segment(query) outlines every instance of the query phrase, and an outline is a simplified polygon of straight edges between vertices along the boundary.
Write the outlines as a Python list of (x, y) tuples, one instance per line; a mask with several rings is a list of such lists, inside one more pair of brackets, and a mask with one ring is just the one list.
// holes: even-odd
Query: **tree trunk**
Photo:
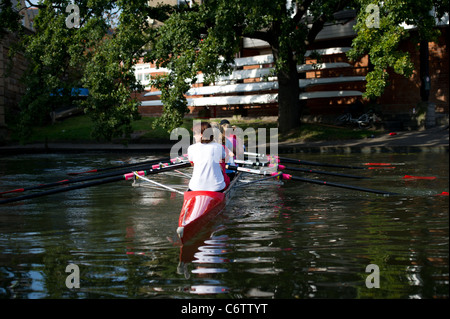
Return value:
[(429, 64), (429, 56), (428, 41), (421, 41), (420, 44), (420, 75), (421, 83), (420, 92), (422, 101), (427, 102), (429, 99), (430, 91), (430, 87)]
[[(299, 75), (297, 71), (297, 66), (293, 54), (290, 54), (288, 64), (285, 69), (277, 72), (279, 86), (278, 95), (278, 129), (280, 133), (285, 133), (294, 128), (298, 127), (300, 124), (301, 104), (299, 98), (300, 91), (299, 84)], [(275, 60), (277, 58), (276, 53), (274, 53)]]

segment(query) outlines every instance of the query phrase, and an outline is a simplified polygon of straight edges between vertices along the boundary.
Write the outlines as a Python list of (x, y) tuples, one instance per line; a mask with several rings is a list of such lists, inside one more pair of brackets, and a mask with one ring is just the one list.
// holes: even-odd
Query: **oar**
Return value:
[(349, 189), (379, 194), (388, 195), (397, 195), (399, 194), (395, 193), (366, 188), (349, 185), (330, 182), (318, 180), (309, 179), (290, 175), (291, 174), (281, 174), (282, 179), (289, 180), (294, 180), (321, 185), (330, 186)]
[[(331, 186), (343, 188), (374, 193), (386, 195), (398, 195), (395, 193), (389, 192), (359, 187), (355, 186), (324, 181), (319, 180), (315, 180), (304, 178), (293, 176), (289, 174), (283, 174), (279, 172), (272, 172), (271, 175), (273, 176), (277, 175), (282, 177), (282, 179), (289, 180), (294, 180), (328, 186)], [(226, 168), (230, 170), (242, 171), (244, 172), (258, 174), (267, 175), (269, 171), (260, 169), (252, 169), (243, 167), (239, 167), (232, 165), (226, 165)]]
[(346, 178), (363, 179), (370, 179), (370, 177), (360, 176), (348, 174), (337, 173), (324, 171), (314, 170), (302, 168), (291, 167), (287, 167), (283, 165), (279, 165), (279, 169), (283, 170), (284, 169), (294, 171), (298, 171), (307, 173), (320, 174), (325, 175), (342, 177)]
[(254, 174), (265, 175), (271, 175), (276, 171), (276, 167), (272, 167), (257, 169), (245, 167), (240, 167), (233, 165), (229, 165), (228, 163), (225, 167), (226, 169), (231, 170), (245, 172)]
[[(42, 192), (25, 195), (7, 199), (0, 201), (0, 204), (5, 204), (44, 196), (78, 189), (115, 182), (125, 180), (129, 180), (134, 178), (135, 174), (128, 171), (129, 173), (117, 176), (113, 176), (105, 179), (76, 185), (60, 188), (58, 188)], [(191, 163), (176, 163), (169, 166), (157, 168), (151, 168), (137, 172), (138, 176), (144, 176), (177, 169), (191, 166)]]
[(266, 158), (268, 161), (275, 160), (279, 163), (284, 163), (299, 164), (317, 166), (331, 167), (340, 168), (361, 169), (366, 169), (365, 167), (357, 166), (353, 166), (334, 164), (309, 161), (302, 160), (282, 157), (263, 154), (258, 153), (244, 152), (245, 155)]
[(363, 163), (363, 165), (368, 166), (394, 166), (405, 165), (405, 163)]
[(130, 167), (141, 165), (158, 163), (161, 162), (168, 161), (171, 159), (168, 157), (165, 158), (157, 159), (140, 162), (135, 163), (125, 164), (117, 166), (108, 167), (104, 168), (99, 168), (85, 171), (81, 172), (70, 172), (66, 174), (71, 176), (89, 173), (100, 172), (108, 170)]
[[(0, 195), (11, 193), (15, 193), (38, 189), (48, 188), (56, 186), (65, 185), (75, 183), (88, 181), (98, 179), (109, 177), (116, 176), (128, 173), (131, 169), (123, 169), (118, 171), (107, 173), (94, 175), (83, 177), (68, 179), (50, 183), (37, 185), (23, 188), (20, 188), (0, 193)], [(145, 166), (143, 165), (135, 167), (135, 170), (147, 169), (149, 168), (148, 164)], [(163, 165), (170, 165), (167, 163), (159, 163), (161, 164), (156, 164), (151, 167), (153, 169)], [(174, 163), (179, 159), (171, 159), (172, 163)]]
[[(348, 178), (361, 179), (370, 179), (370, 177), (359, 176), (348, 174), (337, 173), (324, 171), (314, 170), (302, 168), (291, 167), (287, 167), (283, 165), (278, 165), (278, 168), (281, 170), (288, 169), (286, 170), (298, 171), (307, 173), (320, 174), (325, 175), (336, 176)], [(250, 160), (235, 160), (235, 163), (238, 164), (248, 165), (255, 166), (267, 166), (276, 165), (278, 164), (271, 164), (267, 162), (266, 163), (249, 161)]]
[(406, 175), (402, 178), (404, 179), (421, 180), (434, 180), (438, 177), (432, 176), (416, 176)]
[(354, 166), (342, 165), (336, 164), (324, 163), (309, 161), (293, 159), (287, 158), (279, 157), (279, 162), (282, 163), (301, 164), (305, 165), (318, 166), (329, 167), (340, 168), (359, 169), (365, 169), (365, 167)]

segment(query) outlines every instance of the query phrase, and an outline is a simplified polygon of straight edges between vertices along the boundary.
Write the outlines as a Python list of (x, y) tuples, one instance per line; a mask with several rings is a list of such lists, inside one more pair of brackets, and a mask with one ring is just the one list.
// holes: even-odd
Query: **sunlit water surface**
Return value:
[[(358, 165), (368, 162), (394, 163), (395, 168), (355, 170), (320, 167), (310, 167), (315, 169), (366, 176), (373, 179), (360, 180), (292, 172), (294, 175), (400, 193), (394, 197), (287, 180), (283, 185), (272, 184), (256, 185), (238, 188), (233, 199), (221, 217), (193, 244), (181, 247), (176, 239), (177, 222), (182, 203), (182, 196), (172, 193), (131, 186), (131, 182), (122, 181), (32, 199), (0, 206), (0, 298), (7, 298), (327, 298), (448, 298), (449, 198), (438, 194), (448, 190), (448, 153), (416, 153), (410, 154), (332, 155), (284, 155), (319, 162)], [(43, 155), (20, 155), (0, 158), (0, 192), (8, 190), (67, 179), (66, 173), (162, 157), (119, 154), (47, 154)], [(67, 288), (66, 280), (71, 273), (65, 269), (70, 264), (78, 265), (80, 272), (80, 288)], [(170, 176), (153, 176), (155, 180), (169, 184), (188, 184), (186, 179)], [(369, 288), (367, 284), (376, 284), (375, 272), (365, 269), (370, 264), (377, 266), (379, 271), (379, 288)], [(405, 175), (437, 177), (433, 180), (406, 180)], [(4, 195), (2, 199), (23, 194)]]

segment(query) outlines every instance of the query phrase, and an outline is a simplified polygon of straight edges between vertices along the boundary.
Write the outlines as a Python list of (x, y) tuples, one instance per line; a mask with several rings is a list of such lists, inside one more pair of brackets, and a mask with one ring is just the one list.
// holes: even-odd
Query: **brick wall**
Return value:
[[(383, 111), (386, 113), (400, 114), (411, 113), (413, 109), (421, 101), (420, 90), (421, 83), (420, 78), (420, 62), (419, 45), (409, 42), (405, 42), (401, 46), (410, 53), (415, 69), (413, 75), (409, 78), (390, 72), (390, 84), (385, 90), (384, 94), (379, 98), (379, 103), (383, 105)], [(436, 104), (436, 113), (446, 113), (448, 116), (449, 107), (449, 28), (440, 28), (442, 34), (437, 42), (429, 42), (429, 71), (431, 83), (429, 102)]]
[(19, 40), (14, 34), (9, 33), (0, 39), (0, 126), (6, 126), (7, 122), (7, 116), (8, 114), (12, 116), (18, 112), (18, 104), (25, 91), (25, 87), (20, 80), (26, 69), (27, 63), (22, 54), (17, 54), (13, 60), (13, 67), (8, 71), (9, 57), (11, 46)]
[[(414, 64), (415, 69), (413, 74), (409, 79), (390, 71), (389, 83), (381, 97), (376, 100), (384, 114), (401, 115), (411, 114), (421, 101), (420, 88), (421, 84), (420, 77), (420, 60), (419, 45), (408, 41), (401, 44), (401, 49), (408, 51)], [(429, 102), (436, 104), (436, 113), (448, 116), (449, 108), (449, 28), (440, 28), (441, 35), (437, 41), (429, 43), (429, 70), (431, 81), (431, 86)], [(339, 69), (322, 72), (308, 72), (307, 77), (335, 76), (344, 75), (366, 75), (369, 69), (369, 60), (367, 56), (353, 63), (348, 60), (345, 54), (339, 54), (326, 57), (320, 62), (348, 62), (354, 66), (350, 69)], [(332, 115), (343, 111), (349, 103), (353, 103), (357, 98), (334, 98), (330, 99), (307, 100), (307, 112), (312, 115)], [(313, 90), (342, 90), (347, 89), (365, 91), (365, 82), (353, 82), (355, 83), (330, 84), (314, 87)], [(315, 44), (311, 49), (318, 49), (328, 47), (351, 46), (351, 39), (342, 39), (334, 41), (322, 41)]]
[[(327, 78), (345, 76), (365, 76), (370, 68), (367, 55), (356, 61), (350, 61), (345, 52), (331, 55), (322, 56), (319, 61), (312, 58), (306, 58), (306, 64), (343, 62), (351, 65), (351, 67), (331, 69), (319, 70), (311, 72), (307, 72), (306, 78)], [(310, 99), (306, 101), (306, 107), (303, 111), (304, 115), (321, 116), (334, 118), (337, 114), (342, 113), (350, 104), (354, 103), (358, 100), (363, 100), (359, 97), (353, 96), (347, 97), (324, 98), (316, 99)], [(306, 88), (306, 92), (323, 91), (338, 91), (353, 90), (363, 92), (365, 91), (365, 81), (356, 81), (354, 82), (348, 82), (324, 84)], [(317, 41), (307, 49), (314, 50), (336, 47), (351, 47), (352, 43), (352, 38), (345, 38), (335, 40)]]

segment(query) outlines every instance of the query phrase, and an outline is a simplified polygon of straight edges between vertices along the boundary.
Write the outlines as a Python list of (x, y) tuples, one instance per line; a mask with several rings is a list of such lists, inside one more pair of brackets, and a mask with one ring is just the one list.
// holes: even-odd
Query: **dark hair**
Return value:
[[(200, 132), (202, 135), (201, 143), (203, 144), (207, 144), (212, 142), (214, 139), (214, 135), (212, 129), (212, 128), (209, 122), (203, 122), (202, 120), (200, 128)], [(205, 133), (205, 130), (207, 135), (209, 132), (209, 136), (205, 136), (204, 131)], [(208, 131), (206, 130), (211, 129)]]
[(226, 131), (229, 127), (230, 129), (230, 123), (226, 120), (221, 120), (219, 129), (220, 128), (222, 143), (222, 145), (225, 145), (226, 137)]

